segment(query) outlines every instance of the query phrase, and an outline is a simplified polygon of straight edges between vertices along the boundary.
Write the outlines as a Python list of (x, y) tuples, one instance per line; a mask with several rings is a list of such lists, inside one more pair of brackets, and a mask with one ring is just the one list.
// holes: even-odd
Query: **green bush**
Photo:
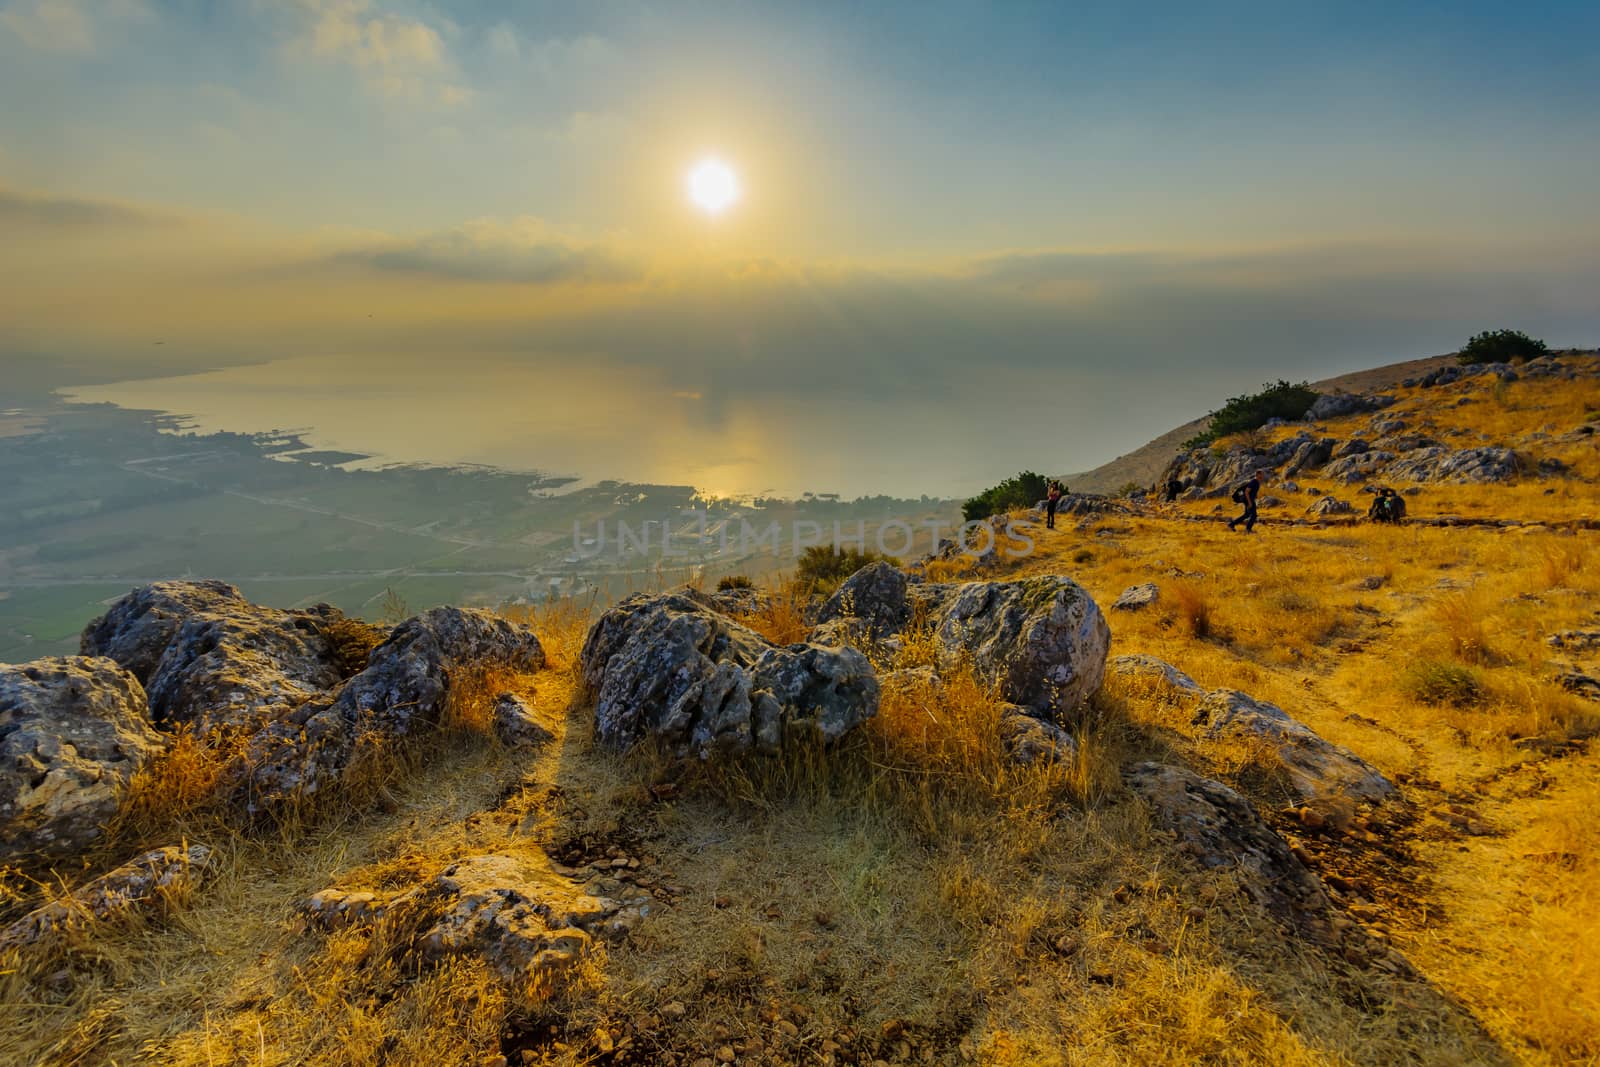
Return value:
[(1431, 659), (1423, 659), (1410, 664), (1401, 679), (1403, 691), (1417, 701), (1433, 705), (1450, 705), (1458, 707), (1470, 707), (1481, 702), (1485, 694), (1478, 673), (1467, 667)]
[(876, 552), (851, 549), (836, 551), (833, 546), (823, 545), (808, 547), (797, 562), (796, 583), (809, 592), (828, 594), (847, 578), (863, 567), (875, 562), (885, 561), (898, 568), (900, 561)]
[(717, 591), (726, 591), (744, 589), (754, 589), (754, 582), (746, 575), (729, 575), (718, 580)]
[(1260, 392), (1231, 398), (1222, 408), (1212, 413), (1207, 429), (1184, 443), (1181, 447), (1187, 449), (1203, 447), (1222, 437), (1259, 428), (1274, 418), (1296, 420), (1303, 418), (1320, 395), (1305, 382), (1294, 384), (1282, 380), (1265, 385)]
[(1049, 479), (1030, 471), (1024, 471), (1004, 481), (965, 501), (962, 507), (963, 517), (969, 521), (979, 520), (1017, 508), (1031, 507), (1046, 497)]
[(1503, 329), (1495, 331), (1485, 331), (1473, 336), (1458, 354), (1458, 363), (1464, 365), (1511, 362), (1522, 362), (1545, 355), (1550, 351), (1543, 340), (1532, 338), (1520, 331)]

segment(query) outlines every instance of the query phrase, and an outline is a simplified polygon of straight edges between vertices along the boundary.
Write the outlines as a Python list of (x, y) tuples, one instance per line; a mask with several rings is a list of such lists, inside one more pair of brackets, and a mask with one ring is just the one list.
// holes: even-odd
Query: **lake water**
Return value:
[(968, 494), (1024, 467), (1056, 474), (1093, 465), (1109, 455), (1072, 455), (1061, 396), (1030, 395), (1025, 383), (993, 395), (963, 392), (943, 397), (874, 396), (845, 390), (803, 400), (782, 393), (717, 397), (683, 391), (645, 373), (594, 367), (573, 359), (557, 366), (512, 356), (401, 356), (389, 359), (292, 358), (177, 377), (140, 380), (71, 390), (71, 398), (187, 415), (200, 432), (298, 430), (312, 447), (365, 453), (376, 463), (477, 464), (571, 476), (686, 485), (726, 495), (824, 493), (948, 497)]

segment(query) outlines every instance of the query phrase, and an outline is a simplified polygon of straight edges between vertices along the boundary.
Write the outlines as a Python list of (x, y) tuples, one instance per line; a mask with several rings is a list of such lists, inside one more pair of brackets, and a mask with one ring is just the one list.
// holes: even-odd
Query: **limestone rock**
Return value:
[(1155, 657), (1143, 654), (1132, 654), (1115, 657), (1111, 662), (1111, 670), (1120, 678), (1152, 684), (1165, 693), (1181, 701), (1199, 701), (1205, 698), (1207, 691), (1188, 675), (1170, 664)]
[(1515, 477), (1521, 471), (1521, 463), (1511, 448), (1483, 447), (1455, 451), (1438, 446), (1407, 452), (1388, 467), (1386, 474), (1389, 478), (1425, 482), (1476, 483), (1499, 483)]
[(148, 851), (118, 868), (33, 911), (0, 930), (0, 949), (19, 948), (41, 944), (97, 923), (118, 920), (177, 901), (198, 887), (210, 866), (211, 850), (202, 844), (186, 847), (171, 846)]
[(902, 630), (910, 620), (911, 609), (907, 597), (908, 581), (899, 569), (884, 561), (878, 561), (861, 568), (843, 582), (818, 612), (817, 621), (821, 624), (845, 618), (860, 619), (865, 625), (865, 636), (871, 641)]
[(133, 775), (164, 749), (164, 740), (149, 724), (145, 696), (136, 678), (109, 659), (90, 657), (52, 657), (17, 666), (0, 666), (0, 858), (30, 853), (63, 854), (80, 848), (99, 838), (104, 823), (116, 814)]
[(1019, 764), (1032, 765), (1038, 762), (1065, 764), (1075, 760), (1077, 752), (1076, 742), (1068, 732), (1054, 723), (1040, 718), (1027, 709), (1008, 704), (1001, 712), (999, 727), (1002, 745), (1010, 757)]
[(428, 883), (398, 892), (327, 889), (302, 904), (303, 913), (325, 928), (373, 922), (396, 913), (403, 905), (422, 909), (431, 923), (415, 942), (423, 958), (431, 960), (474, 954), (486, 960), (509, 982), (520, 983), (558, 973), (574, 965), (592, 950), (596, 940), (625, 937), (652, 906), (648, 896), (619, 900), (589, 894), (549, 863), (510, 855), (491, 854), (467, 857), (452, 863)]
[(157, 721), (195, 723), (203, 732), (222, 726), (255, 726), (285, 714), (343, 680), (341, 657), (326, 630), (345, 616), (327, 604), (307, 611), (283, 611), (251, 604), (231, 585), (213, 581), (155, 583), (128, 594), (85, 630), (81, 642), (84, 654), (109, 656), (131, 670), (146, 686), (152, 715)]
[(1546, 643), (1553, 648), (1571, 651), (1587, 651), (1600, 649), (1600, 630), (1565, 630), (1547, 636)]
[(537, 749), (544, 746), (554, 739), (553, 733), (539, 722), (536, 715), (523, 699), (512, 693), (501, 693), (496, 698), (492, 711), (492, 728), (499, 741), (509, 748)]
[(1353, 506), (1348, 502), (1329, 496), (1321, 496), (1312, 503), (1306, 510), (1307, 514), (1318, 516), (1349, 514), (1354, 512)]
[(1298, 861), (1285, 841), (1263, 822), (1249, 801), (1222, 783), (1201, 777), (1179, 767), (1149, 762), (1134, 765), (1124, 770), (1124, 783), (1149, 806), (1154, 824), (1174, 834), (1183, 849), (1203, 867), (1236, 871), (1242, 888), (1255, 901), (1281, 921), (1304, 928), (1315, 928), (1321, 915), (1332, 907), (1319, 879)]
[(1126, 588), (1112, 605), (1112, 610), (1137, 611), (1155, 604), (1159, 598), (1159, 587), (1154, 583), (1144, 583)]
[(1396, 457), (1395, 453), (1382, 450), (1371, 450), (1343, 456), (1332, 461), (1324, 468), (1321, 476), (1349, 484), (1366, 481), (1378, 476)]
[(1574, 665), (1569, 665), (1559, 669), (1556, 678), (1557, 682), (1568, 691), (1591, 700), (1600, 701), (1600, 678)]
[(635, 595), (605, 613), (589, 630), (580, 659), (584, 681), (597, 695), (595, 732), (602, 742), (622, 750), (650, 738), (675, 755), (708, 757), (713, 751), (775, 753), (790, 733), (805, 733), (827, 741), (835, 740), (876, 713), (880, 689), (871, 665), (856, 648), (803, 644), (778, 647), (719, 611), (713, 600), (689, 588), (657, 596)]
[(1396, 787), (1375, 768), (1344, 747), (1329, 742), (1278, 707), (1233, 689), (1213, 690), (1199, 706), (1194, 722), (1208, 726), (1210, 733), (1260, 737), (1272, 743), (1287, 770), (1293, 785), (1303, 802), (1340, 798), (1377, 802), (1396, 795)]
[(977, 582), (948, 586), (923, 587), (916, 593), (935, 605), (929, 616), (934, 624), (942, 669), (967, 662), (981, 681), (996, 686), (1002, 699), (1050, 716), (1075, 713), (1101, 686), (1110, 638), (1109, 626), (1090, 594), (1075, 582), (1063, 576), (1043, 576), (1004, 582)]
[(543, 649), (532, 630), (480, 610), (441, 606), (407, 620), (370, 653), (368, 667), (336, 690), (306, 702), (289, 715), (270, 724), (252, 738), (244, 772), (252, 810), (313, 796), (343, 775), (361, 737), (380, 738), (386, 743), (406, 739), (437, 726), (454, 673), (464, 667), (500, 664), (531, 671), (544, 665)]
[(1367, 395), (1334, 393), (1320, 395), (1304, 417), (1309, 421), (1318, 421), (1381, 410), (1395, 404), (1396, 398), (1388, 395)]

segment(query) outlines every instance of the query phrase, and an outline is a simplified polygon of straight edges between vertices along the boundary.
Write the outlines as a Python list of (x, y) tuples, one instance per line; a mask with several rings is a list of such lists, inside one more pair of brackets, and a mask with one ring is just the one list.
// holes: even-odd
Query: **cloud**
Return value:
[(105, 23), (150, 18), (150, 10), (137, 0), (15, 0), (0, 11), (0, 24), (32, 48), (48, 52), (86, 54), (94, 52)]
[(556, 234), (537, 219), (519, 219), (508, 223), (491, 220), (477, 220), (451, 230), (370, 248), (337, 252), (330, 258), (333, 263), (359, 266), (380, 274), (408, 275), (445, 281), (545, 285), (570, 284), (620, 284), (641, 280), (645, 272), (641, 259), (599, 243), (586, 243)]
[(25, 226), (43, 228), (70, 229), (151, 227), (180, 225), (180, 217), (146, 208), (107, 201), (35, 194), (0, 188), (0, 229)]
[(453, 80), (453, 66), (443, 30), (451, 29), (446, 23), (436, 27), (418, 18), (386, 12), (367, 0), (299, 0), (300, 28), (289, 46), (291, 54), (346, 65), (357, 71), (371, 89), (385, 96), (417, 103), (456, 106), (471, 98), (471, 91)]

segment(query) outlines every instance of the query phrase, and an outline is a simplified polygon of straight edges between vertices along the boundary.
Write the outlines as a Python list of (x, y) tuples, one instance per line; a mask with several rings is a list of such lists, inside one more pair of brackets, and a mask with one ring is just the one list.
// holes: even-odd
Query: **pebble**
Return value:
[(735, 1053), (731, 1046), (725, 1045), (717, 1049), (715, 1058), (719, 1063), (730, 1064), (735, 1061)]

